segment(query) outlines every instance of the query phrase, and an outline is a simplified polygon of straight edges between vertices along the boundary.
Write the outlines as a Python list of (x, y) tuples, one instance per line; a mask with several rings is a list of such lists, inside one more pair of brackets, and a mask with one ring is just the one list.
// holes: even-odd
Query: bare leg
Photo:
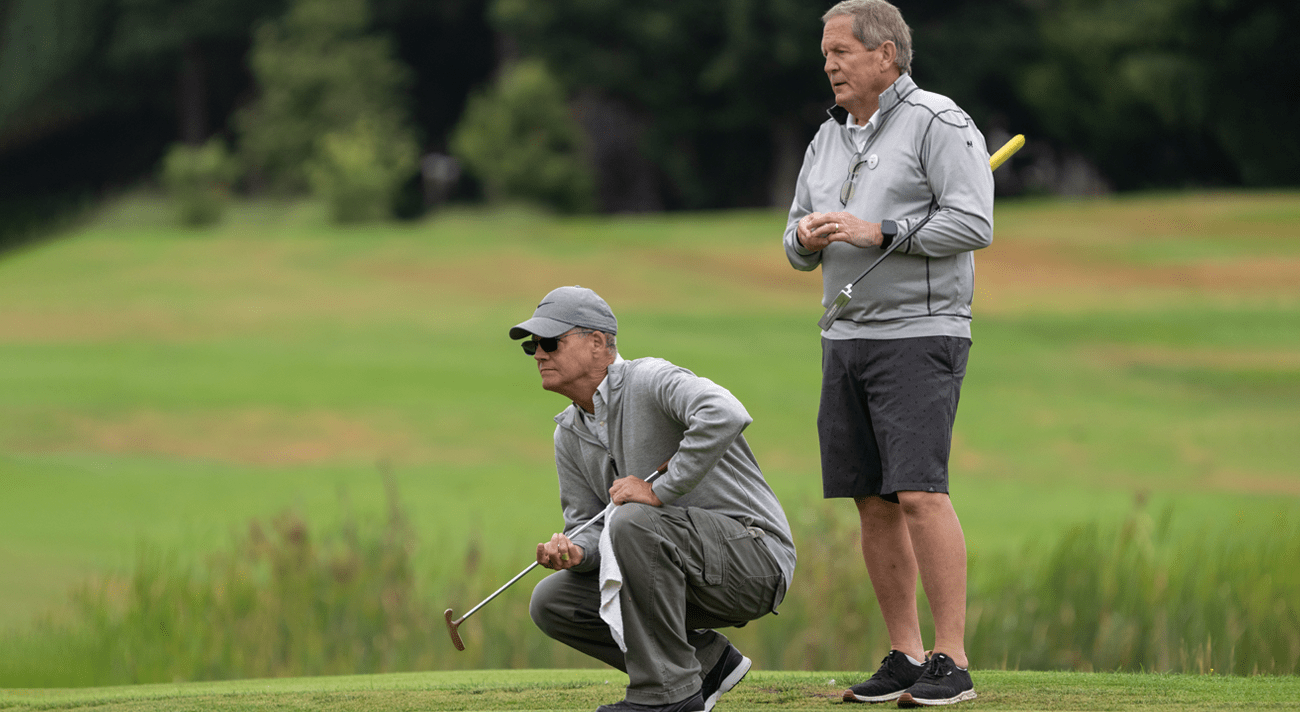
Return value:
[(962, 528), (948, 494), (910, 491), (898, 493), (911, 543), (909, 551), (914, 557), (935, 622), (936, 633), (934, 651), (946, 654), (960, 667), (969, 667), (964, 644), (966, 606), (967, 555)]
[(860, 516), (863, 557), (889, 633), (891, 647), (920, 661), (925, 657), (916, 604), (917, 560), (913, 553), (913, 541), (901, 506), (875, 496), (856, 501)]

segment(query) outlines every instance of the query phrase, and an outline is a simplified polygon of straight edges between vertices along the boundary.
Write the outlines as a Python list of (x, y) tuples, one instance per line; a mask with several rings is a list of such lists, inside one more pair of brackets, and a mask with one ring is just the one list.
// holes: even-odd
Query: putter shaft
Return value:
[[(453, 611), (449, 608), (444, 613), (445, 618), (453, 644), (459, 650), (463, 651), (465, 647), (458, 631), (459, 626), (467, 619), (539, 565), (536, 560), (494, 592), (471, 609), (458, 619), (452, 621)], [(570, 538), (577, 535), (599, 521), (603, 520), (608, 510), (604, 509), (594, 517), (572, 531), (566, 534)], [(647, 483), (651, 482), (667, 470), (669, 460), (665, 462), (645, 479)]]

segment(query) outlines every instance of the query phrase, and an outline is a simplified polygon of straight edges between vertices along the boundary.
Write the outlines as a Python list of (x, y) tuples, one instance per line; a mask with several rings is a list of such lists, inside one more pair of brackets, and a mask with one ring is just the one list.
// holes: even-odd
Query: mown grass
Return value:
[[(152, 712), (156, 710), (209, 710), (216, 712), (255, 710), (366, 710), (372, 712), (415, 710), (583, 710), (621, 699), (627, 676), (612, 670), (489, 670), (469, 672), (436, 672), (318, 678), (289, 678), (208, 683), (167, 684), (72, 690), (0, 690), (0, 709), (22, 710), (91, 709), (113, 712)], [(1294, 677), (1144, 674), (988, 671), (974, 677), (980, 697), (961, 708), (987, 710), (1148, 710), (1152, 712), (1223, 709), (1292, 709), (1300, 694), (1300, 678)], [(755, 670), (717, 705), (720, 712), (820, 709), (838, 705), (841, 688), (856, 672), (779, 672)]]
[[(665, 356), (733, 389), (756, 418), (748, 436), (776, 490), (808, 536), (798, 586), (816, 592), (813, 546), (830, 541), (822, 556), (850, 572), (841, 607), (861, 630), (879, 631), (856, 552), (849, 509), (820, 503), (815, 428), (819, 275), (790, 271), (777, 245), (783, 217), (771, 212), (561, 220), (524, 213), (452, 213), (415, 225), (336, 230), (302, 206), (245, 206), (226, 226), (188, 233), (168, 226), (157, 203), (141, 197), (118, 203), (97, 220), (66, 237), (0, 258), (0, 625), (21, 629), (90, 575), (129, 576), (142, 541), (193, 568), (237, 538), (248, 522), (290, 508), (314, 525), (329, 526), (348, 511), (383, 511), (382, 467), (391, 468), (413, 522), (413, 573), (431, 608), (467, 608), (525, 563), (533, 544), (559, 525), (548, 439), (560, 399), (539, 389), (529, 363), (503, 335), (552, 286), (578, 282), (604, 293), (620, 315), (625, 356)], [(1294, 538), (1300, 515), (1300, 407), (1300, 293), (1296, 194), (1208, 194), (1073, 202), (1031, 201), (999, 205), (996, 244), (978, 256), (975, 342), (953, 449), (954, 495), (970, 543), (973, 582), (990, 570), (1032, 577), (1077, 527), (1097, 523), (1095, 565), (1140, 498), (1147, 516), (1174, 513), (1150, 547), (1166, 562), (1207, 549)], [(463, 658), (457, 664), (526, 664), (535, 658), (573, 665), (520, 616), (521, 591), (488, 618), (520, 639), (466, 628), (494, 658)], [(752, 645), (786, 667), (838, 667), (791, 643), (802, 631), (763, 622)], [(1057, 658), (1018, 659), (1008, 654), (992, 664), (1072, 665)], [(836, 634), (805, 627), (807, 637), (833, 649)], [(853, 654), (849, 664), (871, 667), (880, 653)], [(474, 577), (460, 575), (468, 557), (479, 557)]]

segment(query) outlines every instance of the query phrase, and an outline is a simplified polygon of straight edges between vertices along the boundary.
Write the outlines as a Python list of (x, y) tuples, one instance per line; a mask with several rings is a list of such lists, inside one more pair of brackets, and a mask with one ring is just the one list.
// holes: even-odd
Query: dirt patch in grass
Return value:
[(1277, 495), (1300, 496), (1300, 480), (1293, 475), (1277, 474), (1272, 475), (1239, 471), (1230, 469), (1216, 468), (1200, 479), (1199, 486), (1207, 490), (1268, 495)]
[(452, 465), (473, 465), (500, 461), (503, 456), (542, 460), (550, 456), (549, 441), (541, 439), (515, 438), (503, 450), (501, 442), (467, 438), (456, 424), (426, 423), (428, 433), (398, 415), (366, 417), (327, 411), (299, 413), (267, 408), (250, 408), (221, 412), (177, 413), (143, 411), (111, 416), (92, 416), (81, 413), (57, 413), (50, 416), (45, 426), (0, 438), (0, 442), (9, 451), (36, 454), (66, 452), (193, 459), (252, 466), (291, 466), (388, 462), (398, 465), (437, 463)]
[(791, 268), (779, 252), (742, 252), (725, 254), (708, 251), (684, 251), (671, 249), (615, 248), (598, 254), (561, 259), (516, 251), (495, 253), (490, 258), (492, 269), (429, 261), (420, 256), (410, 260), (388, 259), (359, 261), (354, 268), (360, 274), (386, 283), (398, 283), (455, 295), (460, 300), (476, 294), (487, 303), (518, 304), (520, 309), (528, 310), (548, 291), (563, 285), (580, 284), (595, 290), (608, 300), (616, 311), (643, 305), (686, 309), (711, 302), (710, 294), (727, 293), (726, 304), (737, 304), (735, 294), (746, 294), (746, 304), (757, 298), (765, 303), (788, 302), (796, 304), (815, 303), (821, 295), (820, 274), (803, 274)]
[(371, 424), (341, 414), (322, 412), (291, 415), (267, 410), (248, 410), (214, 418), (209, 415), (182, 417), (160, 413), (138, 413), (120, 420), (106, 421), (77, 417), (73, 423), (80, 442), (93, 450), (118, 454), (142, 454), (192, 458), (258, 465), (297, 465), (339, 461), (372, 460), (410, 451), (413, 445), (410, 434), (390, 429), (380, 429)]
[(1253, 258), (1160, 265), (1137, 265), (1130, 263), (1082, 260), (1054, 254), (1045, 245), (1011, 242), (998, 243), (976, 255), (976, 310), (1012, 314), (1031, 309), (1068, 309), (1122, 306), (1189, 295), (1204, 297), (1255, 297), (1300, 301), (1300, 257)]
[[(523, 299), (533, 304), (551, 289), (571, 282), (565, 280), (565, 272), (578, 275), (590, 272), (594, 261), (580, 257), (571, 262), (562, 262), (549, 258), (517, 251), (497, 252), (470, 265), (439, 259), (434, 255), (422, 253), (358, 261), (351, 267), (356, 273), (383, 283), (395, 283), (423, 288), (435, 293), (451, 293), (461, 302), (478, 293), (485, 300), (496, 302)], [(484, 267), (490, 262), (491, 269)]]
[(1203, 349), (1173, 348), (1147, 345), (1131, 346), (1117, 346), (1119, 345), (1088, 350), (1089, 357), (1110, 367), (1120, 367), (1140, 365), (1173, 368), (1185, 368), (1239, 370), (1292, 371), (1300, 372), (1300, 350), (1234, 350), (1225, 348)]
[(195, 336), (195, 330), (183, 322), (178, 315), (159, 310), (115, 311), (111, 313), (84, 312), (80, 313), (45, 313), (10, 309), (0, 311), (0, 343), (15, 344), (57, 344), (112, 341), (148, 335), (169, 334), (179, 336)]
[(447, 452), (419, 440), (407, 429), (330, 412), (287, 413), (269, 409), (253, 409), (221, 413), (182, 414), (146, 411), (109, 418), (70, 414), (59, 417), (59, 425), (41, 436), (6, 443), (13, 450), (31, 452), (95, 452), (122, 455), (159, 456), (261, 466), (307, 465), (333, 462), (424, 461), (434, 457), (457, 460), (474, 457), (469, 452)]

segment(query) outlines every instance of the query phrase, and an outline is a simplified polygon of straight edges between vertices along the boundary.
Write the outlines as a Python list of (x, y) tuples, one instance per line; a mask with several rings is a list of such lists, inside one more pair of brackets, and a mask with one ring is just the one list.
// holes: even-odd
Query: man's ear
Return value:
[(881, 53), (881, 61), (885, 66), (881, 69), (887, 72), (889, 68), (896, 66), (896, 62), (898, 54), (897, 48), (895, 44), (892, 40), (887, 40), (880, 45)]

